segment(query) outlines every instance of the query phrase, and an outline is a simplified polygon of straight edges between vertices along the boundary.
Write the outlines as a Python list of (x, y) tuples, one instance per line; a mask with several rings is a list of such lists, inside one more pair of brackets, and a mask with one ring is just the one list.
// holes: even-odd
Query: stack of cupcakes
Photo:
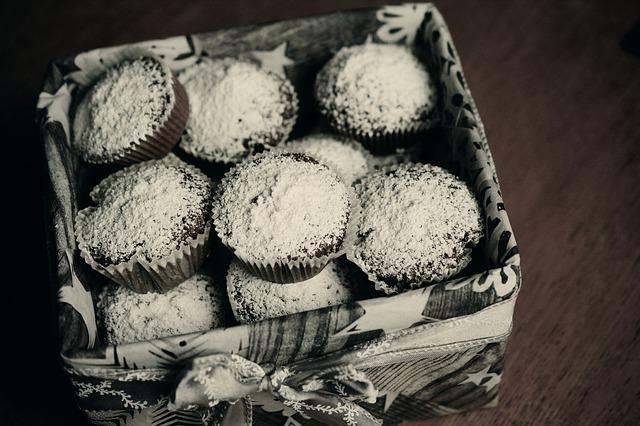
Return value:
[[(350, 293), (341, 273), (321, 273), (327, 264), (344, 254), (353, 201), (351, 189), (336, 172), (309, 155), (299, 152), (273, 152), (255, 156), (235, 166), (224, 177), (214, 198), (213, 213), (214, 226), (219, 238), (236, 256), (236, 263), (228, 270), (227, 283), (231, 305), (239, 322), (261, 319), (299, 311), (311, 306), (317, 308), (344, 302)], [(273, 302), (264, 308), (265, 300)], [(286, 306), (278, 306), (278, 299)], [(311, 298), (305, 301), (300, 296)]]
[[(102, 179), (90, 192), (91, 205), (79, 211), (75, 221), (76, 245), (87, 264), (110, 280), (98, 296), (98, 317), (107, 343), (118, 344), (204, 330), (231, 324), (230, 313), (242, 324), (350, 302), (359, 298), (350, 269), (362, 270), (367, 282), (381, 294), (393, 294), (451, 278), (468, 266), (473, 249), (482, 239), (482, 212), (472, 192), (462, 180), (439, 166), (417, 163), (410, 145), (428, 143), (423, 134), (434, 124), (436, 92), (426, 67), (404, 46), (369, 44), (342, 48), (317, 75), (315, 86), (316, 102), (331, 130), (289, 140), (298, 116), (298, 101), (292, 82), (249, 61), (233, 58), (203, 59), (176, 77), (157, 57), (145, 56), (129, 59), (107, 71), (78, 104), (74, 124), (74, 146), (85, 163), (128, 165)], [(226, 287), (202, 267), (208, 257), (217, 268), (226, 268)], [(224, 175), (210, 177), (193, 164), (222, 166)], [(221, 265), (224, 251), (234, 254), (230, 265)], [(222, 246), (208, 253), (220, 241)]]

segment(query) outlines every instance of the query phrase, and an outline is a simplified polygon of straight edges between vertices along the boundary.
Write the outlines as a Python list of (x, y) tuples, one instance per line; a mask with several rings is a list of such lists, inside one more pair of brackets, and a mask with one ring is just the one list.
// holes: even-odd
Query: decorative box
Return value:
[[(301, 424), (386, 424), (450, 414), (496, 405), (515, 301), (521, 284), (520, 259), (480, 117), (465, 81), (459, 57), (442, 16), (431, 3), (399, 5), (353, 11), (93, 50), (52, 62), (38, 104), (38, 119), (41, 126), (51, 185), (48, 206), (50, 256), (56, 270), (52, 282), (58, 289), (62, 360), (76, 390), (78, 405), (95, 424), (213, 424), (217, 422), (296, 425)], [(70, 120), (79, 94), (110, 65), (119, 61), (133, 45), (153, 50), (177, 72), (193, 64), (200, 56), (249, 55), (274, 72), (285, 73), (295, 85), (303, 106), (299, 126), (312, 128), (314, 120), (312, 89), (315, 73), (340, 47), (367, 42), (412, 44), (433, 75), (439, 91), (438, 124), (432, 133), (434, 151), (432, 159), (461, 175), (474, 190), (485, 214), (486, 237), (474, 254), (473, 266), (465, 276), (390, 297), (380, 297), (255, 323), (117, 346), (102, 345), (98, 336), (94, 309), (95, 291), (104, 281), (79, 258), (73, 233), (74, 216), (86, 203), (88, 191), (104, 172), (81, 163), (70, 147)], [(173, 410), (177, 382), (206, 369), (220, 382), (208, 384), (235, 391), (233, 401), (211, 401), (207, 410)]]

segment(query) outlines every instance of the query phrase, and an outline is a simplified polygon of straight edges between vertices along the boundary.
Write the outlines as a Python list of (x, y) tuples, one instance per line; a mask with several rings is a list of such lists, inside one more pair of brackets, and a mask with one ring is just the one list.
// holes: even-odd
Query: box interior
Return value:
[[(77, 211), (89, 205), (88, 194), (92, 187), (117, 168), (82, 164), (70, 148), (66, 137), (71, 131), (75, 106), (105, 64), (141, 46), (169, 59), (172, 67), (178, 71), (192, 64), (201, 56), (219, 57), (229, 55), (262, 58), (263, 66), (284, 70), (295, 86), (300, 100), (300, 115), (291, 139), (319, 130), (328, 130), (315, 109), (312, 90), (315, 76), (320, 68), (340, 47), (367, 42), (411, 43), (417, 55), (427, 66), (438, 86), (439, 102), (437, 123), (428, 135), (427, 143), (419, 148), (421, 161), (440, 165), (462, 176), (474, 189), (485, 212), (487, 227), (486, 237), (474, 252), (472, 263), (450, 282), (487, 279), (495, 270), (500, 278), (511, 268), (517, 280), (509, 294), (471, 294), (458, 299), (459, 306), (442, 313), (441, 319), (478, 311), (511, 295), (519, 284), (519, 259), (515, 242), (499, 193), (499, 187), (483, 128), (474, 103), (466, 87), (459, 62), (444, 21), (435, 8), (429, 4), (419, 4), (404, 9), (402, 14), (392, 6), (379, 10), (367, 9), (263, 25), (217, 31), (210, 33), (142, 43), (136, 45), (94, 50), (54, 62), (49, 77), (49, 83), (60, 88), (65, 84), (70, 94), (67, 109), (63, 111), (63, 145), (57, 148), (64, 153), (64, 169), (69, 185), (69, 204), (61, 211), (52, 211), (53, 223), (57, 214), (69, 223)], [(86, 318), (93, 309), (85, 306), (84, 316), (68, 303), (60, 303), (60, 323), (63, 339), (62, 348), (67, 357), (104, 357), (105, 345), (95, 335), (95, 324), (88, 324)], [(90, 289), (94, 304), (96, 291), (107, 280), (85, 264), (74, 250), (73, 235), (67, 235), (66, 248), (54, 230), (56, 281), (63, 291), (77, 279)], [(206, 266), (218, 284), (224, 283), (224, 277), (231, 255), (214, 241), (211, 256)], [(198, 166), (215, 180), (225, 171), (176, 152), (183, 159)], [(372, 291), (372, 286), (360, 284), (358, 300), (380, 298), (393, 299)], [(44, 126), (45, 138), (59, 137), (59, 131), (50, 122)], [(336, 316), (339, 308), (319, 310), (317, 315)], [(292, 324), (308, 317), (294, 315), (290, 320)], [(498, 206), (489, 210), (488, 196)], [(89, 299), (78, 290), (75, 297), (84, 297), (84, 305)], [(362, 335), (357, 341), (365, 341), (373, 335)], [(51, 168), (52, 175), (61, 171)], [(451, 90), (459, 90), (460, 98)], [(266, 322), (274, 324), (279, 320), (271, 320)], [(60, 179), (54, 176), (53, 185)], [(344, 342), (345, 346), (355, 342)], [(50, 167), (52, 162), (48, 151)]]

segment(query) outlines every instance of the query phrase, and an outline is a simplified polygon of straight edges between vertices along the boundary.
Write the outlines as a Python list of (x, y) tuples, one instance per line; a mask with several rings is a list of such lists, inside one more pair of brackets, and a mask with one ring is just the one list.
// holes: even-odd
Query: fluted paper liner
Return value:
[(305, 281), (320, 273), (328, 263), (344, 254), (344, 249), (340, 250), (327, 256), (315, 257), (289, 262), (273, 262), (273, 263), (251, 260), (234, 253), (239, 260), (255, 275), (265, 280), (276, 283), (287, 284)]
[(187, 95), (185, 89), (175, 76), (172, 76), (172, 84), (175, 95), (175, 101), (171, 112), (163, 124), (150, 135), (140, 141), (115, 161), (116, 163), (124, 165), (148, 160), (161, 158), (168, 154), (177, 144), (185, 128), (189, 114), (189, 104)]
[[(169, 255), (154, 261), (148, 261), (137, 253), (128, 261), (112, 265), (105, 266), (100, 264), (93, 259), (80, 235), (76, 231), (76, 237), (81, 256), (89, 266), (119, 284), (137, 293), (146, 293), (150, 292), (165, 293), (195, 274), (199, 269), (209, 252), (208, 243), (211, 227), (209, 222), (201, 234)], [(83, 211), (79, 211), (77, 216), (84, 215)]]
[(393, 153), (399, 148), (408, 148), (421, 139), (432, 126), (433, 122), (431, 120), (425, 123), (418, 123), (410, 128), (401, 131), (397, 131), (373, 135), (367, 135), (356, 131), (352, 129), (346, 130), (340, 130), (332, 125), (335, 131), (359, 142), (370, 152), (376, 155), (387, 155)]

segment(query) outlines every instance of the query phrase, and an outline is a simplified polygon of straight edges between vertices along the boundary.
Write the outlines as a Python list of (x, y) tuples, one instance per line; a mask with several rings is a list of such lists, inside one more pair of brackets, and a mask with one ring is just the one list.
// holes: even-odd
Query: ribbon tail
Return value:
[(284, 399), (283, 404), (292, 408), (301, 414), (314, 419), (322, 424), (337, 426), (377, 426), (382, 425), (382, 421), (373, 416), (370, 412), (355, 403), (340, 397), (326, 393), (312, 392), (295, 392), (302, 398), (290, 399)]
[(253, 422), (253, 414), (252, 403), (249, 397), (245, 397), (233, 404), (227, 404), (226, 411), (219, 425), (222, 426), (252, 426)]

